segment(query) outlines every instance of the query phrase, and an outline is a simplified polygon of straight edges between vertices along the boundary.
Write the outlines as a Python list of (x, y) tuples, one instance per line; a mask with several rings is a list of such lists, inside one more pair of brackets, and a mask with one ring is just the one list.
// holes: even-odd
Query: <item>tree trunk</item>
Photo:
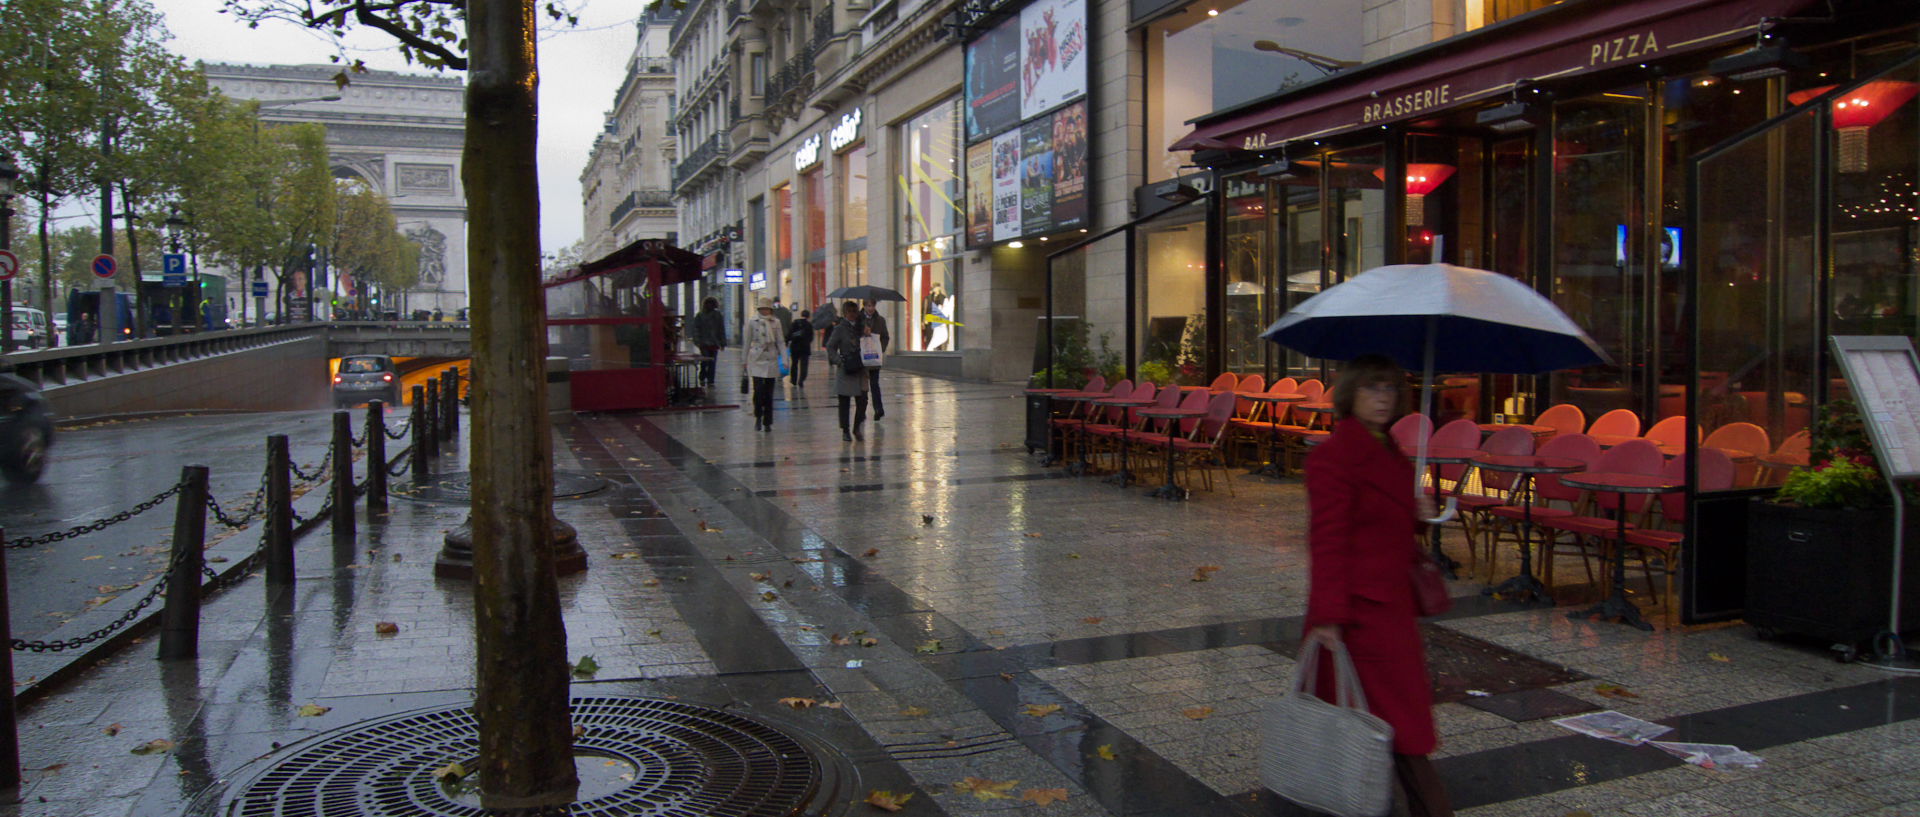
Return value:
[(122, 205), (125, 209), (123, 217), (128, 238), (128, 265), (131, 271), (134, 290), (134, 335), (135, 339), (147, 337), (151, 320), (142, 278), (135, 217), (135, 200), (128, 191), (127, 187), (124, 183), (120, 185)]
[(470, 63), (466, 96), (467, 132), (462, 166), (469, 214), (468, 253), (473, 302), (472, 515), (477, 664), (476, 703), (483, 803), (491, 808), (571, 803), (579, 786), (573, 758), (565, 629), (559, 606), (550, 521), (552, 461), (546, 402), (544, 304), (539, 275), (539, 194), (536, 167), (536, 0), (469, 0)]
[[(41, 253), (41, 294), (43, 301), (43, 307), (51, 317), (54, 310), (52, 298), (52, 282), (53, 278), (50, 233), (50, 214), (52, 210), (50, 204), (47, 184), (43, 181), (40, 190), (37, 234)], [(76, 327), (70, 326), (70, 331)], [(9, 326), (6, 331), (11, 331)]]

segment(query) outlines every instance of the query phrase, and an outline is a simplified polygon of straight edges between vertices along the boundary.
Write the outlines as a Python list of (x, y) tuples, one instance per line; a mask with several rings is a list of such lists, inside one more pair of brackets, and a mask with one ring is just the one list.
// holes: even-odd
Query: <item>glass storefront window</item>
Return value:
[(913, 352), (958, 352), (962, 322), (958, 301), (966, 295), (962, 286), (961, 233), (965, 225), (960, 177), (961, 137), (961, 104), (957, 97), (940, 102), (906, 122), (900, 129), (899, 186), (903, 193), (899, 215), (904, 227), (899, 276), (907, 301), (895, 314), (905, 313), (892, 329), (896, 343)]
[(802, 193), (805, 197), (804, 217), (805, 231), (806, 268), (807, 272), (805, 297), (808, 302), (822, 302), (829, 289), (826, 284), (827, 195), (826, 184), (818, 168), (801, 176)]
[(1136, 377), (1162, 385), (1173, 383), (1186, 385), (1203, 384), (1207, 376), (1206, 287), (1207, 268), (1205, 210), (1198, 206), (1178, 207), (1140, 227), (1136, 241), (1137, 291)]
[(1273, 257), (1272, 221), (1269, 217), (1270, 185), (1261, 177), (1250, 173), (1222, 178), (1224, 193), (1225, 256), (1223, 260), (1225, 327), (1224, 369), (1240, 374), (1265, 373), (1270, 343), (1260, 339), (1259, 334), (1270, 321), (1268, 316), (1273, 304), (1274, 284), (1268, 271), (1276, 267)]
[(1049, 261), (1051, 315), (1047, 315), (1036, 338), (1033, 383), (1042, 384), (1049, 382), (1048, 360), (1052, 360), (1051, 381), (1055, 387), (1080, 388), (1093, 376), (1102, 376), (1109, 385), (1127, 376), (1124, 352), (1126, 309), (1124, 282), (1108, 271), (1125, 268), (1126, 237), (1121, 232), (1104, 237)]
[(773, 297), (782, 301), (801, 300), (801, 294), (792, 289), (793, 244), (792, 227), (793, 199), (791, 185), (782, 184), (773, 189), (774, 207), (772, 223), (776, 293)]
[(841, 193), (841, 227), (840, 236), (844, 243), (867, 237), (868, 230), (868, 185), (867, 164), (864, 145), (856, 145), (840, 156), (838, 176)]
[(1309, 61), (1359, 61), (1362, 47), (1362, 4), (1335, 0), (1247, 0), (1188, 6), (1185, 10), (1152, 23), (1146, 31), (1148, 183), (1175, 177), (1190, 160), (1189, 152), (1167, 152), (1163, 148), (1191, 130), (1186, 121), (1319, 78), (1324, 72)]

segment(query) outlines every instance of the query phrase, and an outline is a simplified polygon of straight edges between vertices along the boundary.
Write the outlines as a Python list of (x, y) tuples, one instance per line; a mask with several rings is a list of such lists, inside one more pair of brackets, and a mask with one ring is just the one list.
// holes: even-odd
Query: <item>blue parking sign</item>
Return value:
[(268, 294), (268, 284), (263, 280), (255, 280), (251, 286), (251, 296), (257, 298), (265, 298)]
[(184, 254), (178, 253), (168, 253), (163, 255), (163, 285), (167, 287), (186, 287), (186, 258)]

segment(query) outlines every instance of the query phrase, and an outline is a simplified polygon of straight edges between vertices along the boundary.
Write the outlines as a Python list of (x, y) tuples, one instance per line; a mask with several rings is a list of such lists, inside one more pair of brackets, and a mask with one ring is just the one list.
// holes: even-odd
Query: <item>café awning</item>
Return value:
[(1788, 16), (1809, 0), (1594, 0), (1565, 4), (1340, 73), (1296, 89), (1194, 120), (1195, 130), (1171, 145), (1172, 150), (1218, 149), (1258, 151), (1422, 116), (1464, 104), (1500, 99), (1523, 83), (1543, 83), (1698, 51), (1755, 35), (1764, 19)]

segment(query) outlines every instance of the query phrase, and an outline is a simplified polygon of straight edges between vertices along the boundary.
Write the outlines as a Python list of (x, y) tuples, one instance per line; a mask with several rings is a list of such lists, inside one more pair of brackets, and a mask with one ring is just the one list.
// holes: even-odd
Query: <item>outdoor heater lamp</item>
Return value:
[[(1425, 224), (1424, 198), (1451, 177), (1457, 168), (1451, 165), (1435, 163), (1408, 163), (1406, 167), (1405, 191), (1406, 195), (1406, 223), (1410, 226)], [(1373, 170), (1374, 178), (1385, 181), (1385, 168)]]
[(1805, 67), (1808, 63), (1808, 58), (1784, 45), (1757, 45), (1746, 51), (1711, 61), (1708, 66), (1709, 73), (1725, 76), (1732, 81), (1745, 81), (1785, 75), (1790, 71)]
[[(1837, 171), (1848, 173), (1865, 172), (1868, 168), (1868, 131), (1920, 92), (1920, 84), (1896, 80), (1875, 80), (1831, 101), (1833, 126), (1838, 134)], [(1834, 84), (1790, 93), (1787, 98), (1792, 105), (1799, 105), (1833, 89)]]

